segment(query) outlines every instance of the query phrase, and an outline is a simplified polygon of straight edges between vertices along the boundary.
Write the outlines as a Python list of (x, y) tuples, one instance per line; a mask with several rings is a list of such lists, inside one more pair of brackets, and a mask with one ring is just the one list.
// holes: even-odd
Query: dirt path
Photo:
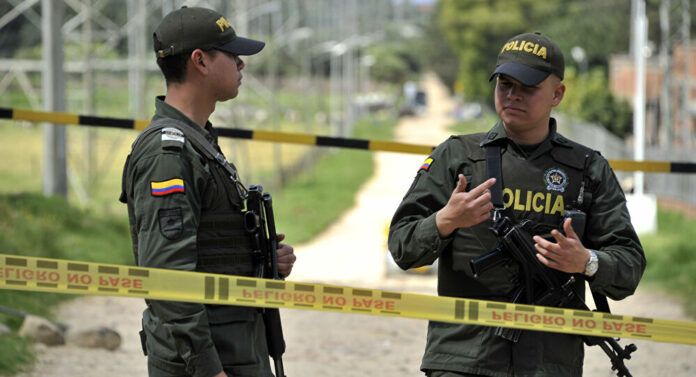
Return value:
[[(298, 261), (291, 281), (325, 282), (373, 288), (434, 294), (436, 285), (435, 277), (403, 274), (385, 275), (386, 226), (425, 156), (388, 153), (378, 153), (376, 175), (360, 190), (357, 206), (311, 243), (296, 246)], [(342, 377), (348, 376), (423, 376), (418, 370), (425, 342), (427, 323), (421, 320), (402, 319), (293, 310), (284, 310), (282, 314), (288, 350), (285, 357), (286, 373), (290, 377), (307, 376)], [(76, 329), (100, 325), (112, 326), (122, 334), (125, 344), (115, 352), (77, 348), (73, 346), (41, 348), (35, 370), (17, 377), (97, 375), (101, 377), (144, 376), (146, 370), (137, 335), (143, 303), (140, 299), (85, 297), (60, 307), (58, 315), (61, 321)], [(666, 376), (675, 377), (696, 375), (696, 347), (640, 341), (636, 341), (639, 350), (628, 364), (635, 376)], [(404, 119), (397, 129), (397, 140), (422, 144), (437, 144), (447, 137), (448, 114), (452, 104), (443, 87), (429, 76), (424, 83), (428, 93), (429, 111), (421, 117)], [(668, 319), (686, 319), (678, 303), (642, 285), (635, 296), (612, 306), (616, 313)], [(585, 376), (594, 377), (612, 376), (608, 362), (601, 351), (593, 347), (587, 351)]]

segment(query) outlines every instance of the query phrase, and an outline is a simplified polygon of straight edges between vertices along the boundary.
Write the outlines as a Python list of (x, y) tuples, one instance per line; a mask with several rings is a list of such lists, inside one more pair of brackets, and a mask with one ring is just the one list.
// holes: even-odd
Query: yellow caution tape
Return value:
[(257, 307), (288, 308), (332, 312), (369, 314), (379, 316), (404, 317), (446, 322), (594, 336), (628, 338), (696, 345), (696, 322), (657, 319), (575, 310), (406, 293), (321, 284), (271, 280), (246, 277), (65, 260), (5, 255), (0, 254), (0, 289), (117, 296), (214, 304), (230, 304)]
[[(332, 147), (379, 151), (420, 154), (429, 155), (435, 146), (397, 142), (322, 136), (310, 134), (230, 128), (218, 128), (219, 136), (224, 137), (281, 143), (308, 145), (323, 147)], [(56, 112), (52, 112), (6, 108), (0, 107), (0, 119), (7, 119), (37, 122), (50, 122), (68, 125), (77, 125), (142, 130), (149, 126), (150, 120), (144, 119), (135, 119), (103, 117)], [(620, 160), (612, 159), (608, 161), (613, 170), (626, 171), (642, 171), (648, 173), (667, 173), (696, 174), (696, 162), (646, 161)]]

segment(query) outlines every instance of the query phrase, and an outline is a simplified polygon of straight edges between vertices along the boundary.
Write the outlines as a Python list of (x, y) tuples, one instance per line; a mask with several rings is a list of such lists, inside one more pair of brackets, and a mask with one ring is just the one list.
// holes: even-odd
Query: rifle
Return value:
[[(283, 280), (278, 272), (276, 252), (278, 245), (271, 195), (263, 192), (263, 187), (259, 185), (253, 185), (248, 189), (247, 208), (244, 219), (245, 229), (251, 235), (256, 265), (256, 277)], [(264, 308), (263, 317), (265, 328), (266, 340), (268, 345), (269, 355), (273, 358), (276, 377), (285, 377), (282, 358), (286, 348), (279, 310), (272, 308)]]
[[(494, 213), (494, 222), (491, 229), (499, 239), (499, 243), (494, 250), (471, 260), (470, 265), (476, 277), (498, 265), (512, 261), (518, 263), (521, 270), (523, 282), (513, 293), (511, 302), (545, 306), (573, 308), (583, 310), (590, 310), (584, 301), (572, 287), (576, 280), (575, 276), (554, 271), (543, 265), (537, 258), (537, 254), (531, 234), (526, 228), (529, 222), (525, 221), (516, 224), (509, 217)], [(590, 346), (599, 345), (610, 359), (613, 368), (619, 377), (632, 377), (623, 360), (631, 359), (631, 353), (638, 349), (634, 344), (630, 344), (624, 348), (620, 346), (616, 339), (608, 337), (582, 336), (584, 342)], [(495, 334), (513, 342), (517, 342), (521, 333), (519, 329), (497, 328)]]

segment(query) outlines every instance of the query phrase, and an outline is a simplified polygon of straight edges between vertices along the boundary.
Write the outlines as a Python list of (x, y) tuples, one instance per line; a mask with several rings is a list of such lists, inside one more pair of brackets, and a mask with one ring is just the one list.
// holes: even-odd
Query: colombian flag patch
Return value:
[(433, 161), (434, 160), (430, 157), (428, 157), (421, 166), (419, 170), (423, 170), (428, 171)]
[(154, 196), (164, 196), (175, 193), (185, 193), (185, 187), (183, 179), (176, 178), (160, 182), (151, 182), (151, 194)]

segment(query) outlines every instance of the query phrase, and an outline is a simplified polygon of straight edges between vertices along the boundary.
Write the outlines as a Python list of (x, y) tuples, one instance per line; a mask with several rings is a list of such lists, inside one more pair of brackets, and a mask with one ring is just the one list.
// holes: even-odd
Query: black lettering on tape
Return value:
[(479, 317), (479, 302), (475, 302), (471, 301), (473, 302), (469, 302), (469, 307), (468, 316), (469, 320), (473, 321), (477, 321)]
[(310, 285), (302, 284), (295, 284), (294, 287), (295, 290), (298, 291), (314, 292), (314, 287)]
[(392, 311), (384, 310), (379, 311), (382, 313), (396, 315), (401, 315), (401, 312), (397, 311)]
[(252, 280), (242, 279), (237, 279), (237, 284), (238, 286), (255, 287), (257, 286), (256, 281)]
[(486, 308), (491, 309), (498, 309), (503, 310), (507, 309), (507, 305), (506, 304), (494, 303), (490, 302), (486, 304)]
[(457, 319), (462, 319), (464, 318), (465, 308), (465, 302), (461, 300), (456, 300), (455, 303), (455, 311), (454, 318)]
[(130, 268), (128, 271), (128, 275), (131, 276), (149, 277), (149, 270), (139, 269)]
[(382, 298), (389, 299), (401, 299), (401, 297), (402, 297), (400, 293), (388, 292), (382, 292), (381, 294)]
[(329, 287), (323, 287), (323, 292), (327, 294), (343, 294), (343, 288)]
[(89, 266), (88, 264), (76, 263), (68, 263), (68, 270), (71, 271), (79, 271), (88, 272), (89, 270)]
[(229, 297), (229, 278), (219, 278), (218, 291), (219, 289), (219, 296), (220, 300), (228, 301)]
[(284, 290), (285, 288), (285, 284), (282, 282), (276, 282), (268, 281), (270, 282), (266, 282), (266, 288), (269, 289)]
[(214, 298), (215, 294), (215, 282), (213, 277), (207, 276), (206, 276), (204, 280), (204, 295), (205, 299), (210, 300)]
[(615, 315), (608, 313), (604, 313), (602, 317), (605, 319), (616, 320), (623, 320), (623, 316)]
[(17, 266), (21, 266), (26, 267), (27, 265), (27, 260), (23, 258), (20, 258), (6, 257), (6, 264), (8, 265)]
[(37, 262), (37, 266), (38, 268), (51, 269), (57, 269), (58, 267), (58, 263), (53, 261), (49, 261), (39, 260)]
[(117, 274), (119, 273), (119, 269), (117, 267), (103, 266), (98, 266), (98, 271), (99, 273), (112, 274)]
[(352, 311), (367, 312), (371, 312), (371, 310), (370, 309), (358, 308), (351, 308)]
[(635, 317), (632, 319), (636, 322), (647, 323), (651, 324), (655, 321), (654, 320), (650, 318)]

